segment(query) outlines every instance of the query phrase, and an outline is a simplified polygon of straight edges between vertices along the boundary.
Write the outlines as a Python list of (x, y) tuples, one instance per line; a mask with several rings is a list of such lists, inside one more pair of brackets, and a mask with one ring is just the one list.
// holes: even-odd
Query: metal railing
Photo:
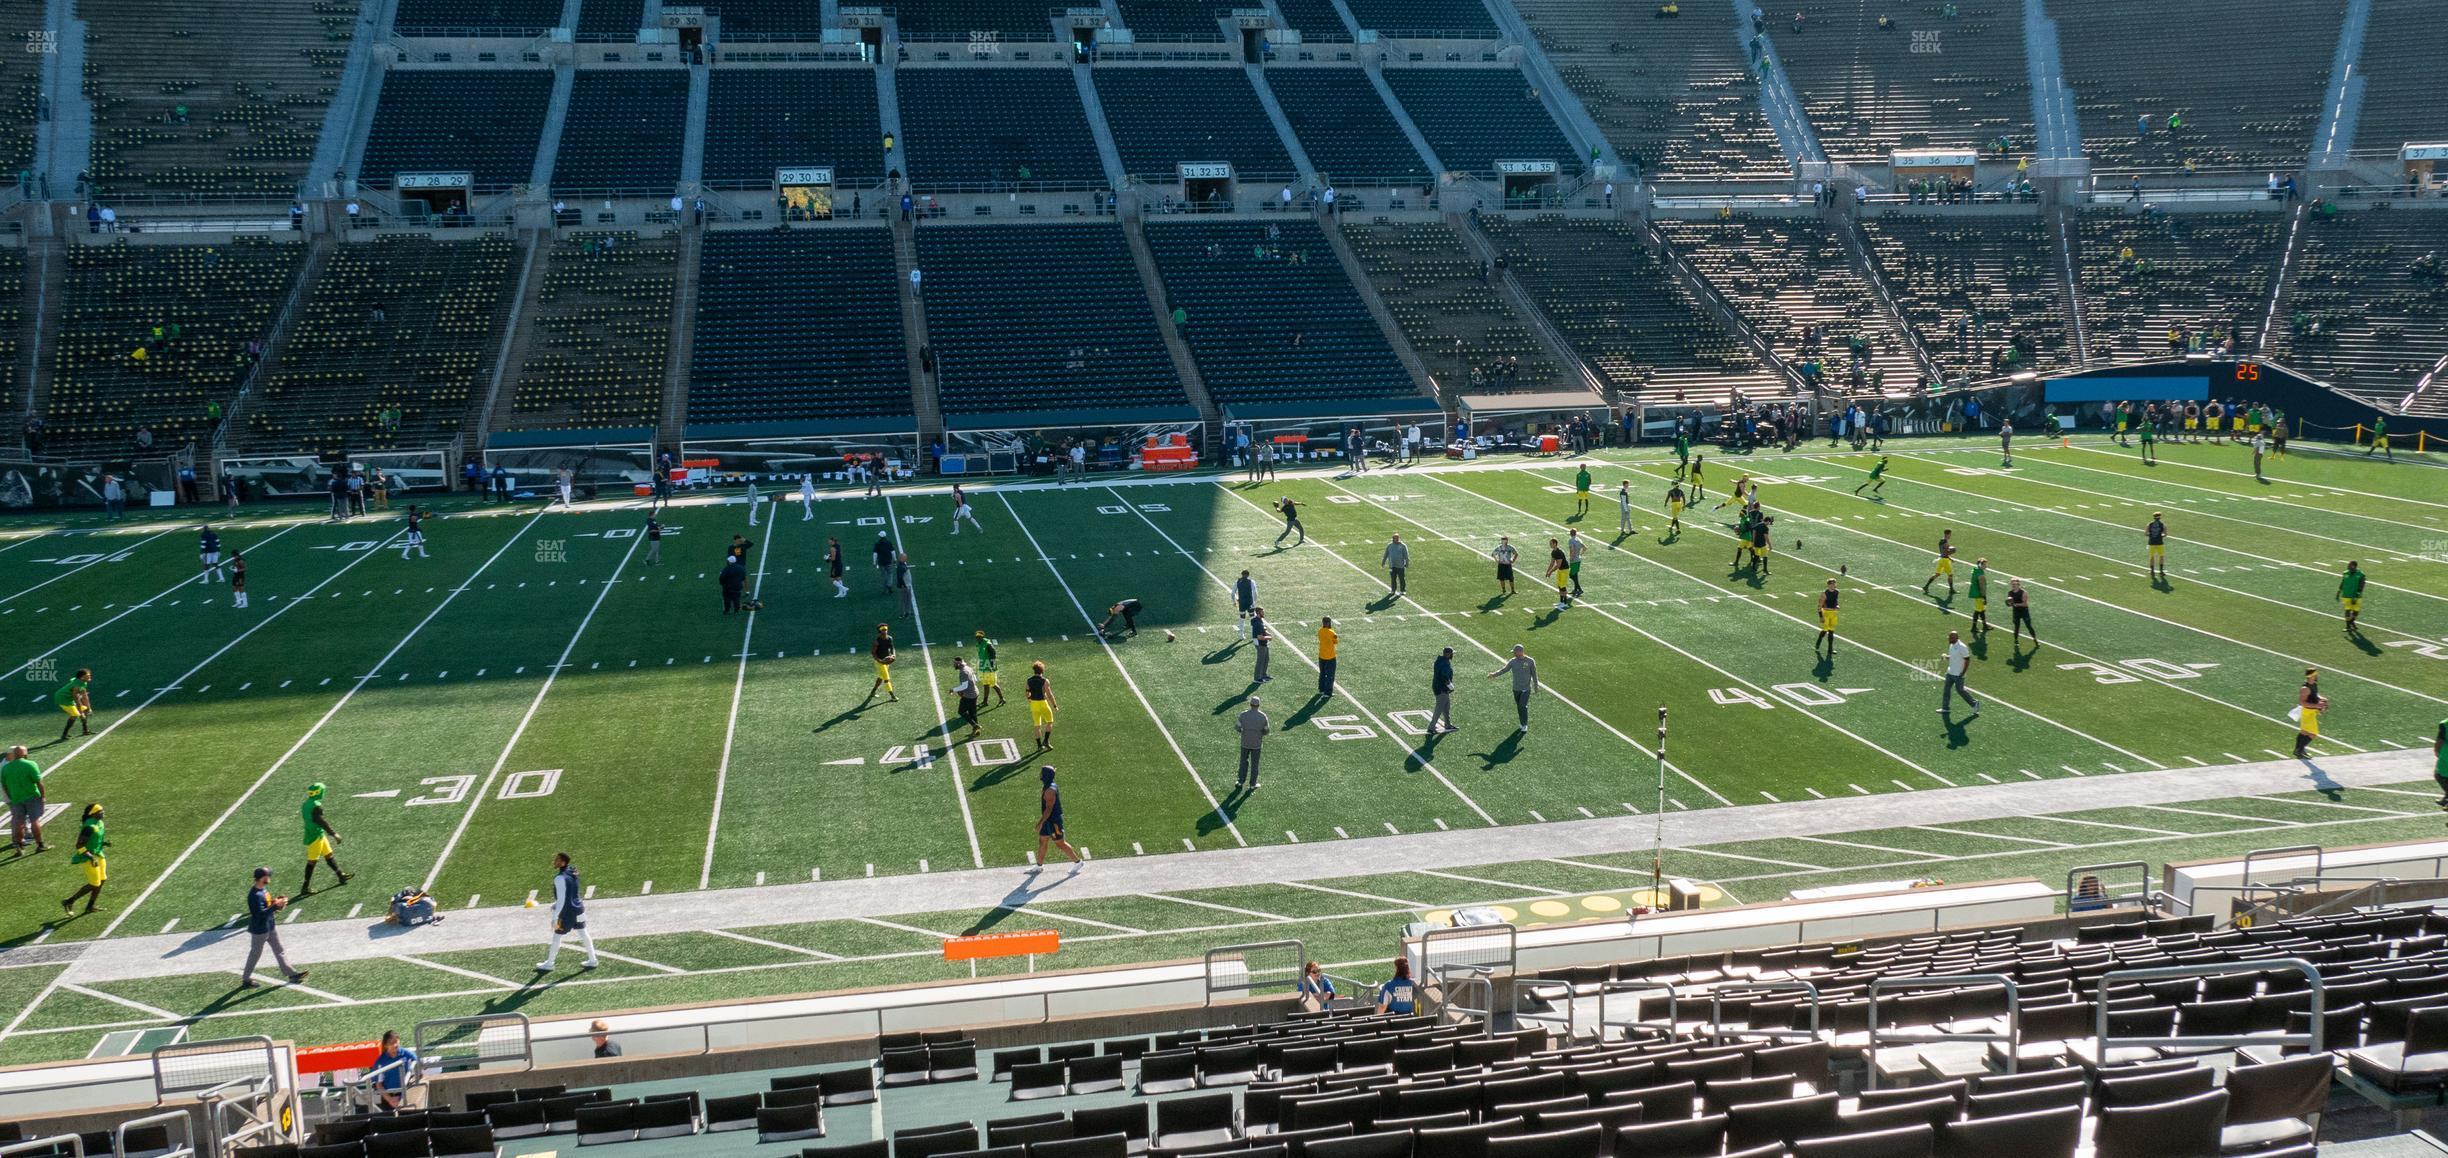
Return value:
[(85, 1151), (81, 1137), (74, 1134), (63, 1134), (48, 1137), (24, 1140), (0, 1147), (0, 1158), (7, 1158), (14, 1155), (55, 1155), (63, 1150), (73, 1158), (84, 1158)]
[(112, 1130), (113, 1152), (118, 1155), (126, 1155), (132, 1152), (128, 1144), (128, 1135), (132, 1131), (151, 1126), (169, 1127), (174, 1123), (177, 1142), (167, 1150), (155, 1154), (152, 1158), (194, 1158), (198, 1154), (194, 1136), (194, 1118), (184, 1110), (174, 1110), (123, 1121)]
[[(1440, 1015), (1451, 1013), (1459, 1015), (1457, 1021), (1466, 1021), (1473, 1016), (1477, 1016), (1485, 1037), (1493, 1034), (1495, 1006), (1494, 970), (1490, 966), (1457, 964), (1439, 967), (1432, 975), (1436, 982), (1437, 1000), (1434, 1012)], [(1474, 990), (1483, 994), (1480, 1005), (1474, 1006), (1466, 1004), (1456, 998), (1457, 991), (1468, 992)]]
[(429, 1071), (450, 1072), (515, 1061), (525, 1068), (532, 1068), (534, 1059), (532, 1025), (526, 1014), (507, 1012), (483, 1015), (430, 1019), (416, 1023), (411, 1034), (421, 1065)]
[[(1288, 987), (1296, 984), (1307, 961), (1305, 943), (1299, 938), (1210, 948), (1202, 957), (1205, 993), (1204, 1004), (1211, 1005), (1218, 992), (1248, 994), (1267, 986), (1280, 985)], [(1290, 949), (1290, 966), (1250, 965), (1252, 954)], [(1236, 967), (1219, 969), (1219, 963), (1230, 962)]]
[(2242, 861), (2238, 880), (2240, 884), (2251, 886), (2253, 879), (2253, 864), (2256, 859), (2274, 859), (2279, 857), (2309, 853), (2312, 858), (2312, 879), (2317, 880), (2323, 876), (2325, 865), (2325, 851), (2320, 845), (2298, 845), (2248, 851)]
[(1868, 987), (1868, 1068), (1865, 1078), (1866, 1088), (1877, 1089), (1879, 1073), (1876, 1058), (1882, 1040), (1883, 1028), (1879, 1015), (1879, 995), (1882, 991), (1941, 988), (2001, 988), (2005, 1004), (2005, 1030), (1993, 1033), (1951, 1032), (1887, 1032), (1887, 1042), (1917, 1045), (1942, 1042), (2004, 1043), (2008, 1047), (2006, 1073), (2016, 1072), (2021, 1042), (2021, 1010), (2018, 985), (2010, 975), (1998, 973), (1873, 978)]
[(177, 1043), (156, 1048), (149, 1055), (157, 1102), (165, 1102), (174, 1096), (191, 1095), (224, 1087), (232, 1082), (254, 1079), (277, 1085), (292, 1071), (271, 1037), (259, 1036)]
[[(2146, 861), (2135, 860), (2073, 867), (2067, 870), (2065, 896), (2068, 914), (2138, 902), (2148, 909), (2155, 895), (2151, 882), (2151, 865)], [(2101, 881), (2103, 891), (2095, 898), (2082, 899), (2077, 897), (2079, 882), (2086, 877), (2098, 878), (2103, 874), (2138, 868), (2140, 887), (2132, 894), (2121, 894), (2108, 890), (2105, 881)]]
[[(2325, 985), (2316, 967), (2303, 959), (2290, 957), (2195, 965), (2160, 966), (2111, 971), (2096, 978), (2095, 1057), (2103, 1063), (2110, 1049), (2118, 1047), (2162, 1047), (2180, 1043), (2189, 1047), (2231, 1048), (2247, 1045), (2293, 1044), (2300, 1041), (2312, 1053), (2322, 1052)], [(2309, 985), (2310, 999), (2307, 1032), (2300, 1034), (2290, 1032), (2192, 1036), (2118, 1038), (2109, 1036), (2110, 990), (2114, 983), (2221, 976), (2239, 973), (2260, 973), (2288, 967), (2304, 975)]]
[(242, 1147), (273, 1141), (295, 1141), (297, 1133), (282, 1123), (280, 1085), (266, 1078), (235, 1078), (197, 1094), (214, 1154), (230, 1154)]
[[(1710, 991), (1710, 1033), (1712, 1041), (1721, 1042), (1731, 1037), (1815, 1040), (1821, 1028), (1822, 1000), (1818, 987), (1811, 982), (1799, 979), (1786, 979), (1722, 985)], [(1731, 1031), (1725, 1026), (1723, 1008), (1725, 997), (1797, 991), (1804, 992), (1808, 998), (1809, 1026), (1805, 1029), (1747, 1028)], [(1673, 1006), (1670, 999), (1670, 1019)]]

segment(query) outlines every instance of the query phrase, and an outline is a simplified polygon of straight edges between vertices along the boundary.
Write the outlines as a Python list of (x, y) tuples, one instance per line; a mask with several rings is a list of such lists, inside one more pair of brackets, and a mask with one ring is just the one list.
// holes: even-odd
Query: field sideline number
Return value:
[(2084, 672), (2092, 675), (2096, 685), (2114, 685), (2140, 682), (2145, 677), (2163, 680), (2191, 679), (2199, 676), (2199, 672), (2186, 666), (2152, 658), (2123, 659), (2112, 665), (2089, 662), (2057, 664), (2058, 670)]
[[(1799, 707), (1824, 707), (1845, 704), (1848, 698), (1845, 693), (1810, 683), (1797, 682), (1773, 685), (1769, 690)], [(1776, 706), (1774, 702), (1763, 698), (1744, 688), (1711, 688), (1708, 693), (1713, 702), (1722, 706), (1750, 705), (1768, 711)]]
[(2409, 647), (2414, 649), (2412, 654), (2437, 660), (2448, 660), (2448, 641), (2434, 642), (2415, 640), (2385, 642), (2382, 646), (2393, 647)]

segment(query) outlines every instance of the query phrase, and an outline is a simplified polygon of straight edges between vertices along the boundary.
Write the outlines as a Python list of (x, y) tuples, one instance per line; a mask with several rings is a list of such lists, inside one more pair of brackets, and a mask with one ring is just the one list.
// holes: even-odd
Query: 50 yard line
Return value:
[[(757, 611), (752, 608), (747, 613), (734, 687), (728, 712), (710, 815), (699, 888), (708, 889), (726, 792), (728, 768), (732, 758), (738, 718), (748, 660), (751, 650)], [(776, 517), (764, 545), (750, 598), (753, 603), (761, 596), (762, 582), (782, 520)]]
[[(946, 764), (951, 770), (955, 797), (960, 809), (975, 867), (984, 868), (982, 849), (968, 799), (968, 793), (956, 754), (958, 746), (953, 740), (951, 723), (943, 710), (943, 701), (920, 606), (915, 594), (913, 573), (910, 600), (914, 630), (918, 636), (923, 665), (929, 682), (931, 696), (937, 710), (940, 731), (944, 738)], [(891, 498), (886, 496), (888, 528), (901, 526)], [(896, 557), (902, 552), (897, 535), (894, 540)]]

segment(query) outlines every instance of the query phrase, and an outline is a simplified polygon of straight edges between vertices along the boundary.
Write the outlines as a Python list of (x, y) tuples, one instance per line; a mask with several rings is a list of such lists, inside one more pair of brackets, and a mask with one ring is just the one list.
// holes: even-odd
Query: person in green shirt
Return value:
[(1673, 441), (1674, 451), (1678, 459), (1677, 479), (1681, 478), (1686, 470), (1690, 457), (1690, 435), (1678, 425)]
[(91, 709), (89, 688), (92, 675), (90, 669), (79, 668), (72, 678), (54, 692), (52, 700), (69, 718), (63, 729), (60, 739), (63, 743), (69, 738), (72, 730), (82, 725), (85, 735), (91, 736), (90, 721)]
[(1585, 465), (1577, 470), (1574, 480), (1576, 500), (1576, 516), (1586, 515), (1590, 506), (1591, 496), (1592, 477)]
[(340, 840), (336, 830), (329, 824), (322, 805), (327, 790), (325, 784), (317, 782), (310, 785), (300, 810), (306, 861), (304, 877), (297, 895), (303, 896), (312, 893), (312, 881), (318, 859), (329, 865), (340, 884), (345, 885), (353, 879), (337, 863), (332, 847)]
[(975, 632), (976, 658), (973, 668), (980, 690), (981, 703), (985, 692), (992, 691), (997, 707), (1006, 702), (999, 685), (998, 662), (998, 644), (981, 629)]
[(2390, 445), (2385, 415), (2375, 417), (2371, 428), (2372, 442), (2365, 452), (2367, 457), (2375, 451), (2383, 453), (2389, 460), (2393, 462), (2393, 450)]
[(1969, 577), (1968, 593), (1972, 603), (1972, 628), (1977, 633), (1985, 633), (1989, 627), (1986, 616), (1986, 585), (1987, 561), (1985, 557), (1975, 558), (1974, 566)]
[(2342, 576), (2337, 595), (2344, 613), (2344, 630), (2349, 634), (2356, 633), (2366, 579), (2365, 574), (2359, 570), (2358, 563), (2350, 559)]
[(42, 835), (40, 822), (44, 809), (41, 769), (30, 758), (26, 747), (19, 745), (8, 749), (4, 763), (0, 763), (0, 793), (4, 793), (9, 807), (14, 852), (22, 855), (29, 829), (34, 840), (36, 853), (47, 851)]
[(62, 911), (70, 916), (76, 915), (74, 904), (81, 897), (87, 900), (84, 912), (92, 914), (107, 880), (106, 841), (103, 806), (96, 801), (85, 808), (71, 863), (81, 867), (86, 882), (61, 902)]
[(2140, 425), (2139, 434), (2142, 462), (2155, 465), (2155, 431), (2151, 424), (2145, 423)]
[(1874, 465), (1864, 483), (1858, 486), (1854, 493), (1859, 496), (1863, 488), (1869, 487), (1875, 495), (1883, 489), (1884, 480), (1883, 476), (1890, 462), (1890, 457), (1882, 455)]
[(2443, 795), (2440, 805), (2443, 809), (2448, 809), (2448, 719), (2443, 719), (2439, 724), (2435, 733), (2433, 748), (2435, 756), (2435, 779), (2442, 787)]

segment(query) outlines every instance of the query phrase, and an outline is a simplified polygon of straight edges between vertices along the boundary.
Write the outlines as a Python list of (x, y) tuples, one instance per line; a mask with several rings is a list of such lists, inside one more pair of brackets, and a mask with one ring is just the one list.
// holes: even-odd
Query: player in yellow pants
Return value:
[(2298, 691), (2298, 733), (2294, 747), (2294, 757), (2301, 760), (2307, 757), (2310, 744), (2319, 737), (2320, 716), (2329, 703), (2317, 690), (2318, 669), (2307, 668), (2305, 672), (2304, 681)]

